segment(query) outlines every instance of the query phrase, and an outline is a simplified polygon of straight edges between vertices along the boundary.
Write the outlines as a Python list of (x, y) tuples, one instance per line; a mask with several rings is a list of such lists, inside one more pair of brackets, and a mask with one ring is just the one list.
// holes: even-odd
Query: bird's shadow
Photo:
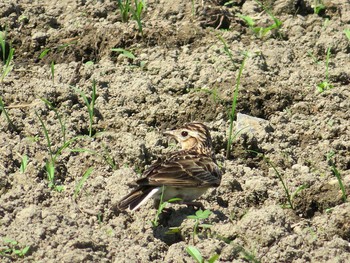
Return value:
[[(159, 223), (157, 227), (153, 227), (153, 231), (154, 237), (162, 241), (168, 245), (184, 241), (185, 237), (182, 234), (180, 228), (184, 220), (190, 215), (194, 215), (197, 210), (192, 207), (182, 207), (178, 209), (171, 208), (164, 211), (159, 215)], [(229, 218), (219, 210), (214, 210), (210, 212), (212, 212), (216, 217), (216, 221), (223, 221)]]

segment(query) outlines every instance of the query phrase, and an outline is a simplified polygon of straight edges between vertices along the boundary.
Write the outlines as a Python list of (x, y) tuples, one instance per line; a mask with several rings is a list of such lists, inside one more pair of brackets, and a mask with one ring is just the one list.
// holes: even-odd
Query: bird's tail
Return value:
[(160, 187), (148, 186), (140, 186), (127, 195), (119, 201), (118, 206), (119, 210), (124, 210), (128, 208), (133, 211), (136, 210), (155, 194), (160, 191)]

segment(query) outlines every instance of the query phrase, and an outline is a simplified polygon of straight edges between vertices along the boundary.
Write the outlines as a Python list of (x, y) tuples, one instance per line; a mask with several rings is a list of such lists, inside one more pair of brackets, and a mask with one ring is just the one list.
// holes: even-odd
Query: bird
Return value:
[(135, 181), (135, 188), (127, 195), (120, 200), (117, 206), (120, 210), (124, 210), (129, 209), (133, 211), (137, 210), (151, 198), (154, 198), (155, 206), (159, 205), (161, 199), (165, 201), (174, 198), (180, 198), (180, 203), (191, 206), (204, 207), (200, 202), (193, 202), (210, 188), (219, 186), (221, 181), (222, 172), (217, 164), (213, 150), (211, 136), (208, 128), (205, 124), (198, 122), (191, 122), (173, 130), (165, 131), (164, 134), (173, 138), (181, 145), (181, 150), (169, 153), (163, 156), (156, 161), (143, 173), (142, 178)]

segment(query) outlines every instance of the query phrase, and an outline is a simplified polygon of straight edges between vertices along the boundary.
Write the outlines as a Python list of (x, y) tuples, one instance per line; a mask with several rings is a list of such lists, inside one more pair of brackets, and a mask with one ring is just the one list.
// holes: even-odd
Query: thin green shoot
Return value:
[(93, 133), (93, 129), (92, 127), (93, 125), (94, 111), (96, 96), (96, 82), (94, 78), (92, 86), (92, 90), (90, 102), (85, 93), (79, 89), (71, 86), (77, 93), (79, 93), (83, 100), (87, 108), (89, 116), (89, 137), (92, 137)]
[(350, 41), (350, 29), (344, 29), (344, 33), (349, 41)]
[(78, 152), (82, 153), (83, 152), (93, 154), (91, 155), (96, 155), (105, 161), (113, 170), (117, 170), (118, 169), (118, 165), (116, 163), (114, 159), (109, 153), (106, 147), (104, 148), (104, 152), (105, 153), (101, 154), (99, 152), (87, 149), (81, 148), (76, 148), (69, 150), (72, 152)]
[(210, 89), (206, 88), (197, 88), (199, 89), (195, 89), (192, 91), (198, 92), (202, 92), (208, 94), (212, 96), (213, 100), (215, 103), (219, 103), (222, 99), (221, 99), (217, 88)]
[(188, 219), (192, 219), (195, 220), (193, 230), (193, 243), (195, 237), (198, 233), (198, 229), (201, 228), (209, 228), (213, 225), (209, 224), (200, 223), (203, 222), (201, 221), (206, 219), (213, 213), (209, 210), (204, 210), (204, 211), (200, 209), (201, 210), (196, 211), (195, 215), (191, 215), (187, 216)]
[(93, 168), (91, 167), (89, 168), (88, 168), (85, 172), (83, 176), (77, 185), (74, 192), (74, 198), (78, 198), (77, 197), (79, 194), (84, 184), (90, 176), (93, 170)]
[(118, 6), (120, 11), (121, 17), (122, 22), (125, 23), (129, 21), (130, 11), (131, 11), (130, 9), (131, 7), (130, 0), (118, 0)]
[(57, 108), (53, 106), (53, 104), (51, 102), (44, 98), (40, 98), (48, 107), (51, 110), (53, 110), (60, 124), (62, 136), (63, 142), (64, 144), (66, 141), (66, 130), (65, 121), (62, 120), (62, 117), (60, 113), (59, 115)]
[(232, 52), (228, 46), (225, 40), (221, 35), (217, 35), (218, 39), (221, 41), (224, 46), (224, 53), (228, 56), (234, 66), (236, 64), (234, 60), (234, 58)]
[(144, 1), (142, 0), (134, 0), (134, 5), (135, 5), (134, 9), (132, 6), (131, 11), (133, 19), (137, 22), (139, 32), (140, 32), (143, 37), (143, 28), (141, 18), (142, 12), (145, 6)]
[(291, 201), (294, 205), (294, 198), (303, 190), (309, 187), (307, 186), (309, 185), (303, 184), (299, 186), (291, 195)]
[(111, 51), (115, 52), (119, 52), (121, 56), (127, 57), (128, 58), (132, 60), (133, 60), (137, 57), (130, 51), (122, 48), (112, 48)]
[(260, 263), (260, 262), (252, 252), (246, 250), (246, 249), (242, 247), (238, 248), (240, 249), (240, 253), (243, 259), (249, 262), (254, 263)]
[(0, 81), (1, 82), (3, 82), (4, 78), (12, 71), (13, 67), (12, 62), (11, 64), (14, 54), (14, 48), (6, 42), (6, 32), (4, 32), (0, 31), (0, 50), (2, 54), (3, 65), (2, 70)]
[(47, 48), (45, 49), (40, 53), (39, 58), (40, 59), (44, 58), (51, 50), (50, 48)]
[(53, 149), (51, 140), (46, 126), (42, 119), (36, 111), (35, 113), (39, 120), (42, 127), (45, 138), (46, 138), (47, 146), (49, 153), (49, 160), (46, 161), (45, 166), (45, 170), (47, 174), (47, 178), (49, 182), (48, 187), (49, 185), (49, 188), (53, 189), (59, 192), (63, 191), (63, 186), (60, 186), (56, 184), (55, 175), (55, 166), (57, 158), (59, 157), (64, 149), (68, 148), (70, 144), (83, 136), (77, 136), (63, 143), (63, 144), (55, 153)]
[(229, 133), (226, 151), (226, 158), (229, 158), (231, 150), (231, 148), (233, 140), (233, 124), (234, 118), (236, 111), (237, 101), (238, 97), (238, 93), (240, 84), (240, 80), (242, 75), (246, 60), (250, 55), (249, 53), (245, 51), (243, 54), (244, 56), (244, 58), (239, 69), (239, 72), (236, 81), (236, 86), (234, 92), (231, 108), (231, 110), (229, 114), (229, 122), (230, 120), (229, 127)]
[(326, 9), (326, 6), (324, 5), (322, 0), (314, 0), (314, 2), (312, 6), (313, 6), (314, 14), (319, 15), (321, 11)]
[(17, 241), (7, 238), (3, 238), (3, 242), (7, 244), (9, 244), (4, 247), (1, 247), (0, 250), (0, 256), (6, 256), (15, 255), (19, 257), (23, 257), (29, 252), (30, 246), (25, 246), (24, 248), (20, 248)]
[(282, 176), (279, 172), (274, 164), (264, 155), (262, 155), (263, 158), (267, 164), (271, 166), (281, 183), (285, 192), (289, 206), (291, 209), (295, 209), (294, 208), (291, 195), (287, 186), (286, 185)]
[(48, 131), (45, 124), (44, 123), (42, 119), (36, 111), (35, 112), (35, 113), (38, 118), (43, 129), (44, 135), (46, 139), (47, 143), (48, 151), (49, 149), (49, 151), (51, 161), (54, 157), (54, 153), (52, 147), (50, 136), (49, 137)]
[(265, 36), (271, 31), (275, 29), (277, 29), (277, 30), (281, 28), (282, 24), (281, 20), (280, 20), (274, 16), (270, 10), (263, 5), (260, 1), (254, 0), (270, 17), (274, 22), (273, 24), (267, 27), (262, 27), (256, 26), (256, 24), (254, 20), (251, 17), (240, 14), (237, 14), (237, 16), (243, 20), (254, 33), (255, 34), (260, 38)]
[(341, 189), (343, 202), (347, 202), (347, 196), (345, 188), (343, 183), (342, 180), (339, 170), (336, 168), (335, 163), (333, 159), (335, 155), (336, 154), (332, 151), (326, 155), (326, 157), (328, 162), (331, 168), (331, 170), (334, 175), (337, 179), (340, 189)]
[(313, 60), (313, 63), (318, 64), (320, 64), (320, 62), (314, 55), (314, 54), (309, 51), (307, 51), (308, 56)]
[(215, 254), (208, 260), (206, 262), (201, 254), (201, 252), (195, 247), (193, 246), (190, 246), (186, 247), (186, 249), (187, 253), (198, 263), (203, 263), (207, 262), (210, 263), (214, 263), (217, 259), (218, 261), (219, 255), (217, 254)]
[(168, 203), (172, 203), (177, 202), (183, 200), (180, 198), (173, 198), (166, 201), (163, 200), (164, 196), (165, 186), (162, 186), (162, 188), (161, 192), (159, 205), (154, 219), (155, 220), (151, 221), (153, 227), (157, 227), (159, 224), (159, 217), (162, 212), (167, 205)]
[(20, 171), (21, 173), (25, 173), (27, 167), (28, 161), (28, 157), (27, 155), (23, 155), (21, 159)]
[(319, 91), (320, 92), (324, 92), (326, 90), (332, 89), (334, 87), (329, 81), (329, 68), (330, 52), (331, 48), (330, 46), (327, 50), (326, 57), (325, 68), (326, 66), (325, 73), (325, 80), (318, 84), (317, 83), (317, 87)]
[(1, 96), (0, 97), (0, 116), (2, 112), (3, 113), (4, 113), (6, 119), (9, 125), (10, 129), (15, 130), (16, 130), (15, 126), (12, 121), (10, 117), (9, 116), (7, 109), (6, 109)]
[[(283, 178), (279, 171), (277, 169), (275, 165), (271, 162), (269, 158), (268, 158), (263, 154), (256, 151), (250, 150), (246, 150), (249, 152), (250, 152), (254, 153), (263, 158), (266, 163), (273, 169), (277, 177), (281, 183), (283, 187), (287, 199), (288, 205), (291, 209), (294, 209), (293, 200), (288, 188), (285, 183)], [(301, 189), (297, 191), (299, 192), (303, 189)], [(296, 192), (295, 195), (297, 194)]]

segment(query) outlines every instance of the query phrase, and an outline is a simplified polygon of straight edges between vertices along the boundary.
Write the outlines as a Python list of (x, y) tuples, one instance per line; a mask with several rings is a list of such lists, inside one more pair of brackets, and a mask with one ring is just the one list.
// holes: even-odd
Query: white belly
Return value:
[[(203, 188), (196, 187), (190, 188), (182, 187), (184, 188), (178, 187), (166, 186), (168, 187), (164, 187), (164, 190), (163, 201), (166, 201), (172, 198), (181, 198), (183, 202), (188, 202), (192, 201), (196, 199), (206, 192), (208, 188)], [(158, 199), (159, 201), (162, 190), (162, 187), (154, 197), (157, 201)]]

